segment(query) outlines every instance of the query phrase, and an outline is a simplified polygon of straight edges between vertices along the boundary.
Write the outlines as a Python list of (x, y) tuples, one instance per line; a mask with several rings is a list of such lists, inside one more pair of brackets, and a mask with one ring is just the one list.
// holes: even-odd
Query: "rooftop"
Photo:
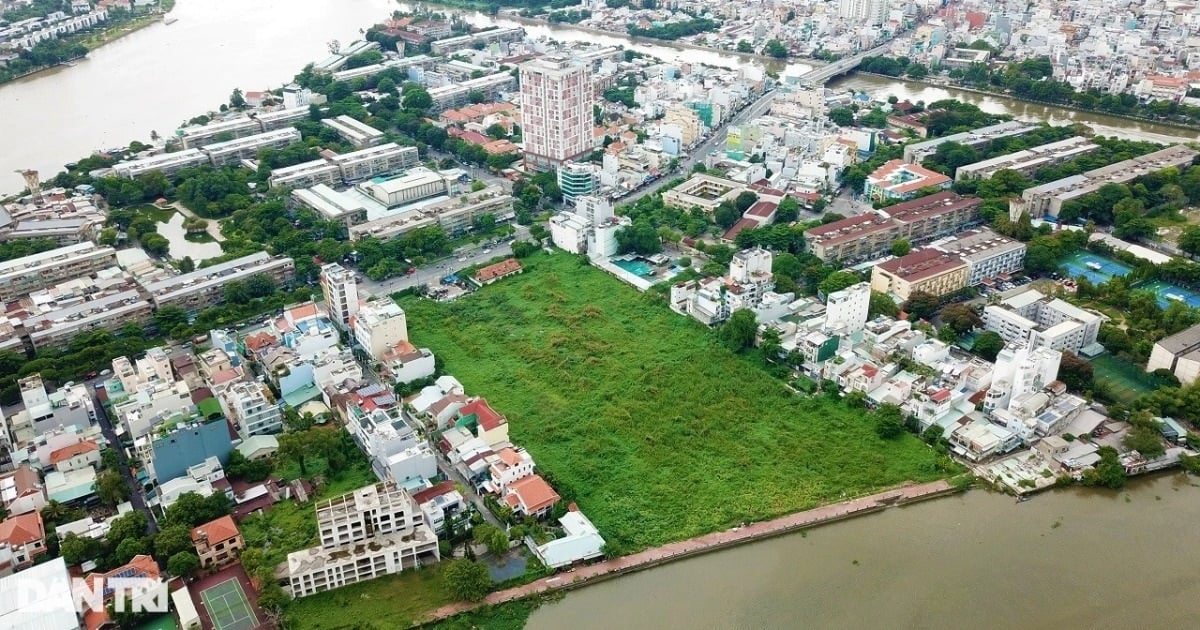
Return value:
[(907, 281), (914, 282), (946, 273), (957, 268), (965, 267), (965, 264), (959, 257), (930, 248), (926, 248), (911, 253), (907, 255), (887, 261), (877, 267)]

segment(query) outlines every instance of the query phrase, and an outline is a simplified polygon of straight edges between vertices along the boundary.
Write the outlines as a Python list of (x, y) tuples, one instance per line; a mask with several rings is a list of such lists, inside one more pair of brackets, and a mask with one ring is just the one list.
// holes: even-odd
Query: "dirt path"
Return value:
[(924, 484), (904, 486), (876, 494), (796, 513), (767, 521), (709, 534), (647, 550), (634, 554), (581, 567), (569, 573), (562, 573), (524, 585), (492, 593), (480, 602), (460, 602), (442, 607), (431, 612), (424, 622), (438, 621), (482, 606), (499, 604), (555, 590), (577, 588), (586, 584), (688, 557), (793, 531), (876, 511), (881, 509), (951, 492), (952, 487), (946, 480)]

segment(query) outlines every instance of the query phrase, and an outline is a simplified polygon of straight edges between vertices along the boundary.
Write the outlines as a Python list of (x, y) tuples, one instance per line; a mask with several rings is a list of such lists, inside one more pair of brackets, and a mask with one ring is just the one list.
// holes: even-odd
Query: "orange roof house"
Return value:
[(472, 278), (479, 286), (490, 284), (508, 276), (521, 273), (523, 269), (520, 263), (514, 258), (508, 259), (485, 267), (478, 270)]
[(561, 498), (553, 488), (539, 475), (535, 474), (515, 481), (508, 485), (504, 499), (507, 504), (513, 509), (514, 513), (540, 518), (547, 515)]
[(235, 559), (237, 555), (245, 546), (244, 540), (232, 517), (227, 515), (194, 528), (191, 532), (191, 537), (202, 567), (219, 566)]

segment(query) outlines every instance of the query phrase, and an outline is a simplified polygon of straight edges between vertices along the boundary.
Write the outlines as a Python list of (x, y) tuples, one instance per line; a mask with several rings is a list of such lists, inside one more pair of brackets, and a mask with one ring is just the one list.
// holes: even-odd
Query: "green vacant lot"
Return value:
[(525, 259), (527, 271), (448, 304), (412, 299), (403, 301), (414, 343), (431, 348), (472, 395), (484, 396), (509, 419), (511, 440), (531, 451), (540, 469), (565, 498), (574, 499), (619, 551), (626, 552), (727, 528), (745, 521), (758, 521), (910, 480), (923, 481), (945, 476), (933, 452), (911, 435), (883, 442), (863, 415), (825, 397), (800, 398), (765, 373), (753, 359), (734, 355), (716, 342), (713, 335), (697, 322), (671, 312), (665, 305), (563, 252)]

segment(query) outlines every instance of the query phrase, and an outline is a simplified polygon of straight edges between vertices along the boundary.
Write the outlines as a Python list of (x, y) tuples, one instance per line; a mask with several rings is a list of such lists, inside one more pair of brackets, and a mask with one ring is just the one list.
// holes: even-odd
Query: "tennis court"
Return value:
[(1154, 390), (1156, 385), (1153, 377), (1145, 372), (1141, 367), (1109, 354), (1104, 354), (1092, 360), (1094, 378), (1095, 382), (1107, 388), (1108, 392), (1118, 401), (1124, 403), (1129, 403), (1141, 396)]
[(1157, 302), (1160, 307), (1165, 309), (1174, 301), (1181, 302), (1190, 307), (1200, 307), (1200, 294), (1175, 285), (1159, 281), (1152, 281), (1135, 288), (1153, 291), (1157, 297)]
[(1131, 268), (1123, 264), (1104, 257), (1087, 252), (1077, 252), (1065, 260), (1062, 265), (1070, 276), (1078, 278), (1084, 277), (1094, 284), (1101, 284), (1117, 276), (1123, 276), (1131, 272)]
[(259, 623), (242, 588), (237, 579), (233, 578), (220, 583), (201, 592), (201, 597), (215, 630), (252, 630), (258, 627)]

